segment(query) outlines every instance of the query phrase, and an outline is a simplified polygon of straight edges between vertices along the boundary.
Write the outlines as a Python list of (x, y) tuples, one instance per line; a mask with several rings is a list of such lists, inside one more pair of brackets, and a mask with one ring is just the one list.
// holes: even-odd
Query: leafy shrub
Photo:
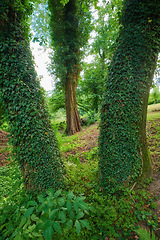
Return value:
[(152, 104), (160, 103), (160, 96), (159, 87), (154, 87), (152, 92), (150, 93), (148, 103), (149, 105)]
[(7, 132), (9, 131), (9, 127), (7, 122), (5, 120), (2, 124), (1, 126), (0, 124), (0, 129), (4, 131), (8, 131)]
[[(88, 213), (89, 209), (88, 205), (84, 202), (85, 196), (75, 196), (72, 191), (68, 193), (66, 192), (63, 193), (61, 189), (55, 192), (51, 189), (47, 191), (47, 196), (38, 195), (37, 199), (33, 199), (20, 207), (16, 206), (17, 208), (16, 212), (11, 216), (6, 217), (5, 221), (2, 228), (4, 228), (9, 220), (12, 231), (15, 220), (18, 224), (12, 234), (10, 231), (6, 232), (12, 235), (5, 236), (10, 238), (3, 238), (6, 239), (44, 239), (49, 240), (57, 238), (58, 240), (62, 236), (66, 234), (71, 228), (75, 228), (77, 234), (81, 232), (81, 228), (85, 228), (90, 229), (88, 221), (84, 219), (84, 215)], [(10, 219), (11, 217), (12, 221)]]

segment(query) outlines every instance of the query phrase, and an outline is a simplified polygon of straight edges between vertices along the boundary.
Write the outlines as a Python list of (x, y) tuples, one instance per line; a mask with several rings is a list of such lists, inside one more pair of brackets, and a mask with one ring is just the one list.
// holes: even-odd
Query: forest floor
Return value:
[[(154, 119), (150, 120), (150, 118), (147, 122), (147, 131), (148, 143), (152, 160), (153, 160), (153, 175), (152, 180), (148, 186), (148, 189), (156, 200), (157, 207), (154, 211), (154, 214), (156, 214), (158, 218), (159, 226), (160, 224), (160, 139), (160, 118), (156, 119)], [(78, 157), (79, 161), (83, 164), (87, 161), (86, 154), (88, 152), (90, 152), (94, 150), (92, 149), (97, 149), (98, 145), (98, 138), (99, 132), (98, 123), (96, 123), (88, 127), (83, 128), (82, 131), (74, 135), (73, 142), (72, 144), (71, 141), (66, 142), (62, 144), (63, 148), (66, 148), (66, 150), (63, 149), (62, 152), (63, 158), (70, 160), (71, 156)], [(5, 165), (9, 162), (8, 161), (7, 159), (9, 155), (8, 146), (8, 136), (7, 138), (8, 133), (4, 131), (0, 130), (0, 167)], [(160, 236), (160, 225), (156, 231), (156, 235)], [(144, 227), (146, 226), (141, 226)]]
[(9, 162), (7, 160), (9, 156), (9, 151), (7, 151), (8, 143), (8, 133), (4, 131), (0, 130), (0, 167), (5, 165)]
[[(160, 219), (160, 138), (157, 136), (160, 136), (160, 119), (155, 119), (155, 120), (147, 122), (147, 133), (149, 149), (150, 149), (151, 158), (153, 162), (153, 174), (152, 179), (153, 177), (153, 182), (150, 183), (149, 189), (152, 194), (156, 195), (158, 199), (156, 203), (157, 203), (157, 214)], [(76, 133), (78, 141), (79, 142), (78, 147), (74, 147), (66, 152), (63, 153), (63, 157), (68, 158), (69, 156), (78, 154), (79, 158), (82, 163), (85, 163), (86, 159), (85, 160), (84, 154), (85, 152), (90, 151), (95, 147), (98, 147), (98, 139), (99, 133), (98, 124), (96, 123), (84, 129), (80, 132)]]

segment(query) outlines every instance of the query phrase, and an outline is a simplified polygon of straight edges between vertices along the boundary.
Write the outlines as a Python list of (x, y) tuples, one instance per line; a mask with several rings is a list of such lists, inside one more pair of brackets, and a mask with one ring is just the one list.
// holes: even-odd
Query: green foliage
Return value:
[(147, 160), (145, 155), (148, 149), (142, 149), (145, 143), (145, 137), (142, 138), (145, 134), (146, 108), (147, 110), (148, 95), (150, 87), (152, 83), (153, 74), (155, 69), (160, 43), (159, 33), (160, 31), (159, 11), (160, 7), (160, 2), (156, 1), (157, 5), (150, 1), (130, 1), (126, 0), (124, 3), (124, 7), (121, 21), (122, 25), (117, 47), (110, 66), (108, 77), (105, 88), (105, 92), (102, 104), (101, 113), (100, 133), (99, 142), (99, 166), (101, 173), (101, 185), (104, 191), (111, 193), (118, 191), (125, 181), (137, 178), (141, 174), (142, 166), (142, 154), (144, 158), (144, 162)]
[(3, 101), (1, 97), (1, 94), (0, 96), (0, 126), (4, 123), (5, 119), (5, 110)]
[[(99, 187), (99, 180), (97, 156), (97, 148), (93, 149), (93, 151), (86, 151), (83, 156), (82, 154), (78, 157), (78, 153), (77, 149), (83, 148), (78, 139), (78, 137), (75, 142), (75, 136), (71, 137), (63, 137), (63, 140), (61, 149), (62, 153), (71, 150), (64, 147), (65, 144), (71, 146), (73, 152), (77, 153), (76, 155), (68, 157), (65, 164), (67, 173), (67, 185), (77, 194), (84, 192), (86, 197), (86, 201), (90, 204), (91, 211), (88, 218), (92, 231), (84, 230), (80, 233), (80, 236), (76, 238), (73, 233), (69, 235), (69, 239), (96, 239), (98, 240), (107, 238), (125, 239), (129, 239), (133, 234), (134, 228), (138, 225), (140, 221), (147, 224), (150, 228), (155, 230), (158, 226), (157, 218), (154, 218), (152, 211), (155, 207), (153, 201), (150, 194), (147, 190), (149, 182), (149, 179), (145, 185), (141, 186), (134, 191), (124, 187), (120, 193), (113, 196), (110, 195), (104, 196), (101, 191), (103, 190)], [(81, 161), (78, 161), (78, 158), (81, 159)], [(83, 157), (83, 163), (82, 161), (82, 155)], [(149, 223), (152, 222), (152, 225)], [(63, 239), (67, 239), (67, 237)]]
[(52, 114), (56, 112), (60, 109), (63, 108), (65, 109), (65, 95), (63, 91), (58, 89), (59, 90), (55, 89), (52, 94), (50, 98), (49, 96), (49, 100), (48, 103), (50, 111)]
[(157, 240), (157, 239), (153, 231), (152, 232), (152, 236), (149, 229), (149, 231), (147, 231), (147, 229), (140, 228), (137, 230), (134, 231), (139, 235), (139, 239), (142, 240), (147, 240), (145, 239), (150, 240)]
[(160, 103), (160, 96), (159, 87), (157, 86), (155, 87), (154, 87), (152, 92), (150, 93), (148, 103), (149, 105), (152, 104)]
[[(89, 33), (91, 29), (90, 26), (90, 19), (91, 17), (89, 9), (89, 5), (88, 1), (82, 2), (78, 0), (72, 0), (68, 2), (64, 7), (59, 0), (53, 1), (49, 0), (49, 8), (51, 13), (50, 26), (51, 32), (52, 44), (54, 51), (54, 55), (52, 59), (52, 71), (61, 82), (61, 86), (64, 87), (65, 83), (67, 77), (74, 72), (74, 74), (79, 73), (80, 69), (80, 61), (83, 54), (82, 48), (86, 45), (89, 37)], [(85, 10), (83, 9), (85, 5)]]
[(90, 110), (94, 111), (97, 113), (99, 109), (100, 104), (102, 99), (103, 91), (104, 78), (103, 77), (103, 70), (99, 68), (97, 63), (96, 65), (92, 63), (91, 64), (87, 64), (87, 65), (84, 70), (84, 74), (82, 79), (79, 82), (77, 92), (77, 96), (78, 106), (79, 106), (87, 112)]
[(24, 177), (26, 188), (34, 192), (43, 191), (51, 187), (58, 189), (59, 187), (63, 187), (63, 176), (64, 170), (57, 144), (49, 119), (44, 102), (44, 100), (39, 81), (37, 80), (31, 53), (29, 48), (28, 33), (28, 26), (27, 22), (29, 13), (27, 1), (20, 1), (1, 1), (2, 8), (0, 8), (1, 23), (0, 24), (0, 53), (1, 57), (0, 70), (0, 78), (1, 96), (6, 110), (7, 120), (10, 127), (9, 131), (11, 136), (10, 141), (13, 146), (13, 152), (15, 159), (20, 166)]
[(1, 126), (0, 124), (0, 129), (7, 132), (9, 131), (9, 127), (7, 122), (5, 120), (2, 124)]
[(21, 206), (26, 203), (29, 199), (30, 198), (26, 193), (21, 172), (19, 167), (14, 163), (13, 163), (6, 166), (0, 167), (0, 238), (1, 240), (5, 240), (14, 232), (16, 228), (19, 223), (20, 211)]
[(34, 2), (34, 6), (33, 10), (34, 10), (31, 16), (30, 15), (31, 27), (34, 33), (32, 34), (34, 34), (32, 38), (33, 38), (33, 42), (39, 42), (40, 47), (42, 44), (45, 49), (46, 45), (48, 47), (51, 41), (50, 42), (49, 24), (49, 16), (48, 5), (47, 0), (37, 0)]
[[(86, 139), (90, 139), (87, 133), (93, 134), (93, 130), (95, 130), (96, 126), (89, 126), (85, 132), (71, 136), (59, 136), (62, 155), (63, 155), (67, 173), (66, 176), (66, 183), (70, 192), (58, 191), (61, 195), (54, 197), (55, 192), (49, 190), (47, 194), (36, 198), (26, 194), (19, 169), (16, 165), (11, 165), (0, 168), (0, 183), (0, 196), (4, 196), (0, 200), (0, 239), (5, 240), (10, 240), (13, 233), (17, 234), (21, 232), (23, 235), (23, 239), (38, 239), (44, 239), (43, 230), (39, 225), (36, 229), (34, 225), (38, 220), (45, 230), (48, 225), (48, 216), (54, 213), (53, 205), (60, 212), (66, 213), (66, 222), (62, 223), (64, 214), (60, 213), (60, 216), (55, 210), (55, 219), (51, 220), (58, 222), (61, 228), (62, 234), (53, 229), (54, 233), (48, 230), (46, 234), (52, 233), (53, 239), (69, 240), (103, 240), (107, 238), (120, 240), (125, 239), (133, 239), (136, 227), (142, 224), (147, 226), (154, 231), (158, 228), (158, 218), (154, 213), (156, 208), (153, 197), (148, 191), (149, 185), (153, 179), (148, 179), (142, 186), (136, 186), (133, 191), (124, 187), (119, 194), (103, 196), (102, 190), (99, 186), (98, 157), (98, 147), (89, 150), (90, 142), (86, 145)], [(77, 234), (79, 227), (74, 217), (72, 227), (68, 232), (65, 226), (69, 215), (67, 210), (70, 206), (68, 199), (69, 194), (74, 197), (70, 200), (76, 217), (76, 206), (74, 203), (77, 197), (81, 197), (86, 209), (81, 209), (83, 204), (79, 206), (79, 211), (85, 213), (90, 212), (78, 220), (81, 224), (81, 220), (86, 220), (89, 224), (90, 228), (86, 225), (86, 221), (82, 221), (81, 231)], [(154, 131), (158, 137), (159, 131), (159, 127), (153, 122)], [(158, 143), (154, 137), (155, 144)], [(32, 238), (34, 233), (36, 237)], [(66, 153), (70, 151), (68, 156)], [(43, 225), (45, 221), (47, 225)]]
[[(11, 212), (10, 216), (3, 216), (1, 220), (2, 239), (19, 239), (20, 235), (22, 239), (42, 239), (51, 240), (55, 238), (59, 239), (64, 236), (69, 232), (71, 228), (75, 228), (75, 231), (79, 234), (82, 228), (86, 228), (90, 230), (90, 227), (88, 221), (84, 219), (85, 214), (89, 214), (89, 209), (88, 205), (84, 202), (85, 196), (76, 196), (71, 192), (63, 192), (61, 190), (54, 192), (53, 188), (47, 191), (47, 196), (38, 195), (36, 199), (32, 199), (27, 202), (23, 203), (19, 206), (16, 205), (17, 209), (15, 213)], [(5, 211), (2, 212), (3, 214), (9, 210), (6, 206)], [(14, 219), (17, 219), (15, 224)], [(8, 225), (10, 224), (10, 230)]]
[(122, 10), (122, 1), (120, 0), (113, 0), (109, 1), (103, 2), (99, 8), (98, 9), (98, 19), (95, 20), (95, 25), (94, 23), (96, 35), (92, 44), (91, 53), (94, 54), (98, 55), (99, 61), (100, 66), (104, 72), (104, 76), (106, 76), (107, 67), (106, 60), (111, 60), (117, 45), (117, 41), (116, 41), (119, 35), (119, 30), (121, 26), (120, 19), (121, 14)]

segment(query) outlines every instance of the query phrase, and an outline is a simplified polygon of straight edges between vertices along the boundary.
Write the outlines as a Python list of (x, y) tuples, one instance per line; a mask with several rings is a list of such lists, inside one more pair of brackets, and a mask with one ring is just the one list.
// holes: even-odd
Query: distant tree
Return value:
[(122, 5), (122, 1), (113, 0), (109, 2), (103, 1), (103, 5), (101, 2), (101, 6), (96, 6), (98, 18), (94, 21), (94, 36), (91, 44), (89, 53), (93, 59), (91, 63), (86, 63), (83, 69), (84, 73), (81, 80), (79, 81), (77, 93), (78, 98), (78, 105), (84, 105), (84, 108), (89, 110), (89, 109), (97, 113), (100, 107), (101, 102), (104, 89), (103, 87), (108, 75), (108, 68), (114, 51), (117, 45), (117, 40), (119, 33), (120, 26), (121, 26), (119, 22), (119, 18), (121, 14)]
[(110, 66), (108, 77), (105, 88), (105, 94), (102, 105), (101, 114), (99, 145), (99, 165), (101, 173), (101, 183), (105, 191), (113, 193), (114, 191), (118, 190), (123, 183), (139, 176), (144, 177), (151, 176), (152, 170), (152, 161), (151, 161), (147, 146), (146, 131), (146, 119), (149, 91), (151, 86), (160, 47), (160, 1), (156, 0), (152, 1), (148, 0), (125, 0), (121, 21), (122, 25), (117, 47)]
[(52, 187), (55, 190), (64, 186), (63, 176), (64, 168), (54, 135), (51, 126), (45, 106), (39, 82), (37, 79), (34, 68), (34, 64), (29, 46), (29, 28), (27, 23), (29, 14), (31, 13), (31, 6), (28, 0), (9, 0), (11, 1), (1, 0), (0, 5), (0, 54), (1, 58), (0, 67), (0, 80), (1, 94), (10, 128), (11, 141), (15, 158), (21, 168), (24, 178), (26, 188), (34, 193), (42, 191)]
[(94, 30), (96, 34), (91, 45), (91, 49), (90, 53), (95, 55), (95, 60), (100, 62), (99, 63), (100, 67), (104, 72), (104, 77), (106, 77), (105, 73), (107, 70), (108, 65), (107, 63), (112, 59), (113, 53), (117, 45), (116, 41), (119, 35), (119, 30), (121, 26), (119, 19), (121, 14), (122, 6), (122, 0), (112, 0), (110, 1), (103, 1), (103, 3), (97, 10), (98, 17), (96, 21), (95, 19), (94, 26), (95, 26)]
[(91, 110), (95, 112), (96, 113), (98, 113), (99, 107), (102, 100), (104, 80), (103, 77), (103, 69), (98, 67), (97, 64), (93, 62), (94, 63), (87, 64), (85, 68), (84, 66), (84, 74), (82, 78), (79, 82), (77, 92), (77, 96), (78, 106), (82, 107), (85, 111), (89, 111)]
[(80, 64), (81, 58), (83, 54), (82, 48), (86, 45), (89, 37), (90, 27), (90, 19), (89, 4), (87, 1), (71, 0), (64, 3), (66, 5), (62, 5), (61, 0), (48, 0), (49, 6), (51, 14), (50, 27), (51, 33), (52, 43), (54, 54), (52, 61), (53, 65), (54, 73), (60, 81), (62, 87), (65, 91), (65, 101), (66, 115), (67, 125), (66, 132), (69, 136), (81, 130), (80, 118), (77, 107), (77, 99), (76, 94), (79, 75), (81, 69)]
[(50, 112), (54, 114), (57, 111), (62, 108), (65, 109), (65, 96), (64, 91), (59, 89), (58, 88), (58, 91), (56, 87), (49, 98), (48, 96), (48, 103), (50, 111)]

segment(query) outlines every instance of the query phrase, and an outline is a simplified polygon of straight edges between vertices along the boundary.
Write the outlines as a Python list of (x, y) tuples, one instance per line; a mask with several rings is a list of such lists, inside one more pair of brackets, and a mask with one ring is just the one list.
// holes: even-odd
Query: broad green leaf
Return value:
[(75, 214), (73, 210), (72, 209), (69, 215), (69, 219), (71, 220), (74, 220), (75, 218)]
[(37, 197), (39, 202), (41, 203), (45, 202), (45, 200), (42, 195), (38, 195), (38, 197)]
[(24, 239), (20, 236), (22, 235), (18, 235), (13, 239), (16, 240), (22, 240)]
[(51, 211), (49, 215), (49, 218), (53, 218), (58, 214), (56, 214), (58, 211), (58, 209), (55, 209)]
[(27, 209), (24, 215), (24, 218), (26, 218), (30, 216), (33, 212), (34, 211), (34, 207), (31, 207)]
[(46, 193), (51, 197), (52, 196), (53, 198), (54, 190), (51, 188), (47, 190)]
[(91, 228), (88, 221), (84, 219), (85, 220), (79, 220), (83, 228), (84, 227), (85, 227), (89, 230), (91, 230)]
[(54, 195), (55, 198), (59, 196), (61, 194), (62, 190), (60, 189), (56, 191)]
[(59, 213), (59, 219), (61, 219), (61, 222), (64, 223), (66, 222), (66, 216), (65, 212), (61, 211)]
[(89, 209), (88, 204), (82, 201), (81, 200), (78, 204), (81, 209), (84, 210), (88, 210)]
[(78, 213), (76, 217), (77, 220), (83, 217), (84, 215), (83, 211), (82, 211), (78, 212)]
[(23, 216), (21, 219), (21, 221), (19, 225), (19, 229), (20, 228), (26, 223), (26, 218)]
[(77, 234), (80, 233), (81, 230), (81, 226), (79, 221), (77, 219), (75, 222), (76, 230)]
[(38, 222), (40, 219), (34, 214), (32, 214), (30, 218), (31, 218), (32, 221)]
[(35, 201), (29, 201), (27, 204), (27, 206), (36, 206), (37, 204), (37, 202)]
[(37, 237), (42, 237), (42, 234), (41, 233), (33, 232), (32, 233), (33, 236), (39, 238)]
[(73, 221), (72, 220), (68, 220), (66, 224), (67, 224), (67, 226), (68, 230), (72, 228), (73, 224)]
[(83, 196), (79, 197), (80, 196), (76, 197), (74, 201), (77, 202), (82, 201), (87, 198)]
[(61, 227), (58, 222), (53, 222), (53, 228), (54, 228), (56, 232), (61, 233), (62, 233), (61, 228)]
[(70, 212), (72, 208), (72, 204), (70, 200), (67, 200), (66, 206), (67, 208), (68, 214)]
[(57, 200), (60, 207), (64, 206), (65, 202), (65, 198), (63, 197), (62, 197)]
[(69, 192), (68, 195), (68, 200), (71, 200), (72, 199), (74, 195), (73, 192)]
[(76, 212), (77, 214), (78, 212), (79, 207), (78, 203), (74, 202), (73, 205), (74, 209)]
[(47, 220), (43, 223), (42, 228), (44, 230), (48, 229), (48, 226), (49, 228), (52, 224), (52, 221), (51, 220)]
[(52, 240), (52, 236), (54, 232), (53, 228), (52, 227), (52, 226), (48, 227), (47, 229), (43, 230), (43, 234), (45, 238), (45, 240)]
[(32, 226), (31, 224), (28, 228), (28, 229), (30, 233), (33, 232), (34, 228), (35, 230), (36, 225), (34, 223)]

